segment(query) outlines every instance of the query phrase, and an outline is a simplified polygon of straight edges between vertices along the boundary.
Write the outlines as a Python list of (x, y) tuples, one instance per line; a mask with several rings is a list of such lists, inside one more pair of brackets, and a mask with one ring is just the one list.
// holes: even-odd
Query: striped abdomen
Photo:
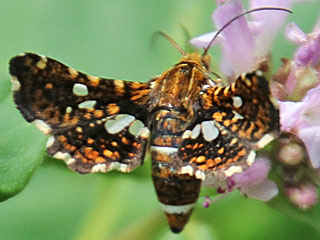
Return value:
[(150, 147), (152, 159), (152, 175), (153, 181), (157, 194), (159, 200), (167, 217), (171, 230), (177, 233), (181, 231), (191, 215), (194, 205), (198, 199), (201, 183), (201, 181), (192, 176), (185, 174), (179, 174), (175, 171), (181, 162), (181, 160), (177, 158), (177, 152), (179, 148), (181, 140), (181, 136), (184, 129), (185, 122), (178, 117), (179, 113), (173, 111), (161, 110), (155, 116), (153, 128), (153, 134)]

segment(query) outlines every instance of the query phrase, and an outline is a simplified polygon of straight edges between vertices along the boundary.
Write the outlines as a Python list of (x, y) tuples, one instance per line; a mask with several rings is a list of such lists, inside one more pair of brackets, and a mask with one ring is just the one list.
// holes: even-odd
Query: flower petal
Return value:
[[(256, 52), (255, 50), (256, 57), (262, 57), (268, 54), (271, 48), (275, 36), (281, 27), (284, 23), (288, 14), (288, 13), (281, 11), (273, 10), (268, 11), (261, 11), (250, 14), (250, 15), (254, 21), (259, 21), (263, 24), (262, 29), (259, 35), (255, 38), (256, 48)], [(294, 1), (295, 0), (251, 0), (250, 5), (251, 8), (271, 7), (275, 7), (290, 8)]]
[(280, 110), (280, 119), (281, 131), (284, 131), (289, 132), (294, 128), (296, 127), (301, 115), (304, 110), (304, 104), (301, 102), (292, 102), (288, 101), (286, 102), (278, 101)]
[(268, 201), (277, 195), (279, 191), (277, 186), (274, 182), (269, 180), (266, 180), (258, 184), (251, 186), (247, 188), (243, 188), (241, 189), (243, 193), (244, 193), (251, 198), (252, 198), (264, 201)]
[(297, 44), (302, 44), (307, 41), (307, 35), (299, 28), (297, 24), (293, 23), (291, 23), (287, 25), (285, 33), (287, 38), (293, 42)]
[(306, 95), (302, 101), (305, 106), (304, 105), (304, 109), (303, 116), (302, 117), (304, 121), (302, 124), (306, 124), (311, 125), (316, 125), (320, 126), (320, 100), (319, 102), (320, 96), (320, 85), (318, 85), (318, 86), (314, 88), (309, 90)]
[[(224, 29), (222, 33), (220, 33), (224, 36), (224, 40), (222, 43), (224, 58), (229, 60), (233, 67), (235, 76), (236, 75), (252, 70), (254, 67), (254, 46), (255, 44), (253, 36), (249, 28), (247, 21), (245, 17), (242, 17), (237, 20)], [(237, 1), (233, 4), (226, 4), (218, 8), (213, 14), (213, 18), (216, 25), (217, 29), (219, 29), (234, 17), (244, 12), (240, 2)]]
[(232, 176), (233, 180), (235, 181), (236, 187), (242, 188), (258, 184), (262, 182), (267, 178), (270, 168), (270, 163), (268, 159), (264, 158), (257, 158), (252, 165), (252, 166), (245, 171), (241, 173), (237, 173)]
[(320, 140), (320, 126), (314, 126), (312, 127), (305, 128), (299, 129), (299, 130), (297, 134), (304, 143), (308, 152), (309, 157), (311, 162), (311, 165), (315, 168), (319, 168), (320, 166), (320, 156), (319, 152)]
[[(190, 42), (192, 44), (197, 47), (202, 48), (206, 48), (211, 40), (212, 40), (215, 35), (217, 31), (213, 32), (207, 33), (191, 39)], [(221, 41), (222, 36), (220, 34), (214, 42), (213, 42), (211, 46), (216, 44), (220, 41)]]

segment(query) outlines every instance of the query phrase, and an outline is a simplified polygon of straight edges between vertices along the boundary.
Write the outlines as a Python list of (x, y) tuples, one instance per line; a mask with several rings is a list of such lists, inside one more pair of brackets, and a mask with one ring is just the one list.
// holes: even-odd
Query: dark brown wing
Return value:
[(104, 172), (113, 169), (117, 169), (125, 172), (130, 171), (143, 162), (149, 133), (147, 104), (150, 90), (148, 83), (129, 82), (120, 80), (106, 79), (90, 76), (77, 71), (61, 63), (49, 58), (30, 53), (13, 57), (10, 62), (10, 72), (12, 79), (15, 104), (26, 120), (33, 123), (44, 133), (52, 135), (48, 140), (47, 147), (48, 154), (57, 158), (65, 160), (69, 167), (81, 173), (86, 173), (94, 171), (100, 171)]
[(183, 135), (182, 145), (178, 154), (183, 161), (185, 166), (180, 172), (191, 172), (195, 175), (198, 170), (197, 176), (203, 179), (206, 173), (219, 170), (225, 171), (227, 175), (231, 175), (235, 172), (241, 171), (253, 162), (255, 155), (254, 150), (263, 147), (271, 141), (279, 134), (279, 117), (278, 112), (270, 100), (270, 93), (267, 80), (258, 72), (244, 74), (235, 81), (231, 86), (225, 87), (212, 87), (207, 89), (201, 96), (202, 109), (198, 113), (198, 117), (193, 125)]

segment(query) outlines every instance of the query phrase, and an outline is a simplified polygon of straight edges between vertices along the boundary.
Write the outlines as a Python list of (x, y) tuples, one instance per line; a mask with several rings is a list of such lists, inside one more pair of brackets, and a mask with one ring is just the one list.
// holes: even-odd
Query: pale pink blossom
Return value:
[(244, 194), (252, 198), (258, 199), (264, 201), (268, 201), (278, 194), (278, 190), (277, 186), (274, 182), (267, 179), (270, 168), (270, 161), (265, 158), (257, 158), (250, 168), (243, 172), (234, 174), (231, 178), (233, 179), (235, 183), (234, 187), (239, 189)]
[[(319, 76), (318, 72), (311, 69), (318, 67), (320, 60), (320, 17), (313, 30), (310, 34), (305, 34), (295, 23), (291, 23), (287, 26), (286, 31), (286, 35), (288, 39), (298, 45), (300, 45), (294, 56), (291, 67), (291, 71), (285, 85), (287, 91), (289, 95), (292, 94), (297, 85), (298, 82), (305, 81), (307, 78), (311, 80), (316, 83), (319, 83)], [(308, 77), (304, 77), (307, 73)]]
[[(256, 68), (259, 63), (259, 59), (266, 56), (269, 52), (275, 36), (283, 24), (288, 13), (276, 10), (272, 11), (268, 10), (269, 11), (261, 11), (250, 14), (252, 21), (247, 21), (245, 17), (241, 17), (236, 21), (229, 25), (219, 36), (214, 44), (221, 43), (222, 47), (222, 56), (220, 64), (221, 70), (228, 76), (242, 74), (240, 73), (251, 71)], [(213, 19), (217, 29), (219, 29), (226, 23), (234, 17), (244, 12), (242, 5), (239, 1), (233, 1), (229, 0), (219, 7), (213, 14)], [(294, 0), (272, 0), (251, 1), (250, 2), (251, 8), (266, 7), (275, 7), (290, 8)], [(195, 46), (203, 48), (207, 47), (215, 33), (209, 33), (192, 39), (191, 42)]]
[(308, 152), (311, 163), (314, 168), (320, 168), (320, 155), (319, 153), (320, 139), (320, 86), (319, 84), (318, 86), (308, 91), (306, 95), (301, 102), (289, 102), (291, 101), (283, 102), (279, 101), (280, 111), (280, 122), (282, 131), (296, 134), (304, 143)]

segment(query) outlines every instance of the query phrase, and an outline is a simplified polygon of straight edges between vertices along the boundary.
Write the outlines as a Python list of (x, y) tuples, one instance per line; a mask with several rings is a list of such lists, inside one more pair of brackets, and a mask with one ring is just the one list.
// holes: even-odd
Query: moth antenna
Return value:
[(165, 33), (161, 31), (157, 31), (159, 32), (155, 32), (161, 35), (169, 41), (182, 55), (185, 55), (185, 53), (183, 49), (169, 36)]
[(272, 10), (284, 11), (290, 13), (294, 13), (290, 10), (285, 8), (271, 7), (260, 7), (262, 8), (257, 8), (249, 10), (243, 13), (236, 16), (230, 20), (219, 29), (209, 43), (205, 49), (204, 47), (204, 51), (202, 55), (203, 56), (205, 56), (210, 48), (212, 44), (218, 36), (224, 29), (230, 25), (235, 21), (241, 17), (250, 13), (259, 11)]

